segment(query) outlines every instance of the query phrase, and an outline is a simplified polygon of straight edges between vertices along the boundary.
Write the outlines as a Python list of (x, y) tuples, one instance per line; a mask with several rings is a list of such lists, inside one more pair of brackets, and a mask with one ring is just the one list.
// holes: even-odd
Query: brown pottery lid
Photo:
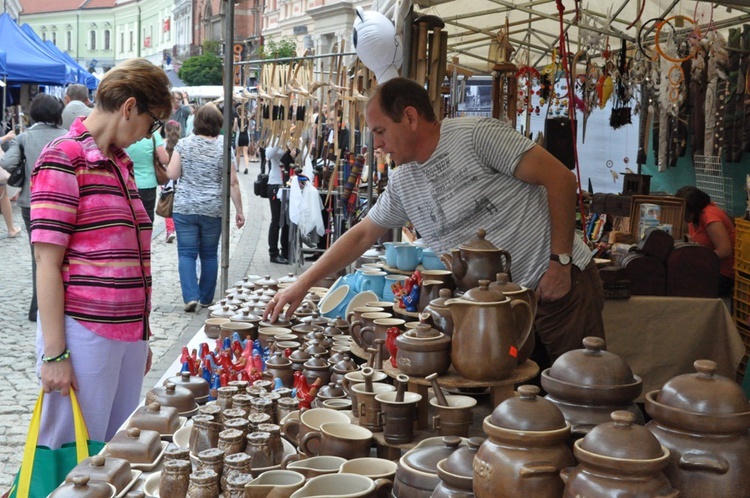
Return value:
[(323, 368), (328, 370), (329, 366), (326, 360), (322, 358), (320, 354), (314, 354), (312, 359), (307, 360), (304, 364), (304, 368), (310, 368), (318, 370), (323, 369)]
[(263, 278), (255, 281), (256, 288), (260, 286), (260, 287), (265, 286), (271, 286), (278, 285), (278, 281), (272, 279), (270, 275), (265, 275)]
[(280, 352), (276, 352), (275, 354), (266, 361), (266, 365), (269, 366), (282, 367), (286, 367), (291, 366), (291, 360), (286, 357)]
[(349, 324), (348, 323), (345, 319), (340, 316), (336, 316), (336, 317), (330, 320), (327, 325), (330, 327), (334, 327), (340, 329), (344, 329), (348, 328)]
[(290, 360), (297, 362), (304, 362), (308, 360), (312, 357), (307, 351), (306, 353), (304, 346), (300, 346), (297, 350), (293, 351), (289, 356)]
[(462, 299), (477, 302), (500, 302), (509, 299), (501, 293), (495, 291), (489, 288), (490, 280), (478, 280), (479, 286), (468, 290), (463, 294)]
[(178, 409), (178, 413), (190, 412), (196, 408), (195, 396), (191, 391), (184, 387), (177, 386), (173, 383), (169, 382), (164, 386), (157, 386), (151, 389), (147, 394), (146, 399), (146, 403), (158, 402), (162, 406), (172, 406)]
[(445, 303), (447, 300), (452, 298), (452, 291), (448, 288), (442, 288), (438, 291), (439, 297), (434, 299), (429, 302), (429, 306), (433, 308), (444, 308), (449, 307)]
[(651, 460), (661, 458), (664, 454), (661, 445), (655, 436), (645, 427), (635, 424), (635, 415), (629, 411), (619, 410), (611, 413), (612, 421), (597, 425), (583, 439), (580, 444), (582, 449), (594, 454), (617, 459), (640, 460)]
[(499, 249), (486, 239), (486, 229), (480, 228), (477, 232), (476, 238), (472, 239), (468, 242), (459, 246), (459, 249), (463, 250), (476, 251), (496, 251)]
[(431, 474), (435, 474), (438, 462), (450, 456), (458, 448), (461, 443), (461, 438), (457, 436), (444, 436), (442, 445), (429, 445), (417, 447), (410, 451), (403, 457), (406, 464), (410, 466), (412, 469)]
[(452, 474), (464, 477), (472, 478), (474, 474), (473, 467), (473, 461), (478, 449), (485, 440), (480, 437), (473, 437), (468, 440), (468, 446), (462, 446), (448, 456), (443, 466), (446, 471)]
[(489, 286), (490, 290), (503, 293), (508, 292), (514, 292), (521, 291), (523, 288), (519, 285), (510, 281), (507, 273), (502, 272), (496, 274), (496, 281), (492, 282)]
[(493, 425), (506, 429), (522, 431), (549, 431), (561, 429), (566, 426), (565, 418), (557, 405), (539, 395), (540, 387), (533, 385), (520, 385), (517, 391), (518, 395), (505, 400), (496, 407), (492, 414), (490, 419)]
[(729, 415), (750, 412), (750, 407), (747, 397), (741, 387), (735, 382), (723, 376), (716, 374), (717, 365), (714, 361), (702, 359), (694, 362), (696, 373), (679, 375), (668, 381), (657, 394), (657, 401), (662, 404), (688, 412), (709, 415)]
[(103, 481), (91, 480), (91, 476), (87, 475), (74, 475), (67, 479), (65, 483), (53, 491), (48, 498), (76, 498), (112, 498), (116, 492), (116, 488), (112, 485)]
[(603, 338), (595, 337), (587, 337), (583, 339), (584, 349), (572, 350), (565, 353), (556, 360), (549, 370), (548, 375), (554, 379), (575, 385), (594, 386), (620, 386), (634, 383), (636, 380), (630, 367), (620, 356), (605, 350), (606, 344)]
[(340, 386), (340, 383), (331, 382), (327, 385), (320, 388), (318, 392), (318, 396), (328, 398), (338, 398), (343, 397), (346, 395)]

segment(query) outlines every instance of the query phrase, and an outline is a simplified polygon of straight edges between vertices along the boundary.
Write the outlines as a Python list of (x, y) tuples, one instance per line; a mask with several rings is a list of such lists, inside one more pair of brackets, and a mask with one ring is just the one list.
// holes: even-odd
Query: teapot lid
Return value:
[(619, 410), (611, 413), (612, 422), (608, 422), (597, 425), (587, 434), (580, 443), (581, 448), (593, 454), (619, 459), (636, 460), (651, 460), (660, 458), (664, 456), (664, 451), (658, 439), (645, 427), (635, 424), (635, 415), (629, 411)]
[(358, 369), (358, 367), (354, 360), (348, 357), (339, 361), (333, 365), (333, 370), (336, 372), (344, 372), (353, 371)]
[(549, 377), (574, 385), (595, 386), (621, 386), (635, 383), (637, 381), (629, 365), (619, 356), (605, 350), (606, 344), (603, 338), (595, 337), (585, 337), (582, 342), (585, 349), (571, 350), (561, 355), (549, 369)]
[(328, 323), (328, 327), (329, 326), (335, 327), (340, 329), (343, 328), (348, 328), (348, 323), (345, 319), (340, 316), (336, 316), (333, 320), (332, 318)]
[(289, 358), (283, 356), (282, 352), (278, 351), (266, 361), (266, 365), (277, 366), (290, 366), (292, 362)]
[(270, 275), (266, 275), (261, 279), (259, 279), (254, 282), (256, 286), (269, 286), (278, 285), (278, 281), (272, 279)]
[(515, 283), (510, 281), (508, 274), (504, 272), (496, 273), (496, 280), (489, 285), (491, 290), (500, 291), (501, 293), (508, 292), (515, 292), (523, 290), (523, 287)]
[(326, 370), (329, 366), (326, 360), (322, 358), (320, 354), (314, 354), (313, 357), (304, 362), (304, 368), (313, 368), (317, 369), (326, 368)]
[(413, 469), (430, 474), (435, 474), (438, 462), (448, 457), (458, 448), (462, 441), (460, 437), (456, 436), (444, 436), (442, 439), (442, 445), (431, 445), (419, 446), (405, 454), (403, 458), (406, 464)]
[(444, 308), (448, 306), (445, 303), (447, 300), (452, 298), (452, 291), (448, 288), (441, 288), (438, 292), (440, 296), (434, 299), (429, 302), (429, 306), (434, 308), (435, 307)]
[(463, 294), (462, 299), (470, 301), (483, 303), (488, 302), (498, 302), (509, 301), (509, 299), (501, 293), (499, 293), (489, 288), (490, 280), (478, 280), (479, 286), (468, 290)]
[(496, 251), (499, 249), (486, 239), (486, 230), (482, 228), (477, 230), (477, 236), (473, 239), (466, 243), (459, 246), (459, 249), (463, 250), (478, 251)]
[(522, 431), (549, 431), (561, 429), (566, 426), (566, 421), (560, 409), (552, 402), (540, 396), (540, 387), (533, 385), (520, 385), (517, 391), (518, 395), (505, 400), (498, 405), (493, 412), (490, 419), (493, 425), (506, 429)]
[(442, 467), (448, 472), (455, 475), (472, 478), (474, 474), (473, 465), (474, 458), (479, 448), (484, 441), (482, 437), (473, 437), (468, 440), (468, 446), (461, 446), (448, 456)]
[(736, 382), (723, 376), (716, 374), (717, 365), (714, 361), (703, 359), (695, 361), (693, 365), (697, 373), (679, 375), (666, 382), (657, 395), (657, 401), (664, 405), (691, 413), (699, 413), (705, 415), (729, 415), (750, 412), (747, 397), (741, 387)]
[(291, 353), (289, 357), (291, 360), (299, 362), (305, 361), (311, 358), (313, 356), (305, 350), (304, 346), (300, 346), (299, 348)]
[(320, 388), (318, 392), (318, 396), (330, 398), (344, 397), (346, 395), (342, 388), (341, 389), (340, 383), (330, 382), (329, 384)]

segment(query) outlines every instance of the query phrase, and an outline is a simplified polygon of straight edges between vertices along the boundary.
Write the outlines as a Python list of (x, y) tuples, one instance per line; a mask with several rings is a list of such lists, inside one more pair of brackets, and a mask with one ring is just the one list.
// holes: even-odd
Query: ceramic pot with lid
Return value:
[(281, 352), (277, 352), (265, 362), (266, 370), (272, 378), (279, 378), (285, 387), (291, 388), (293, 385), (293, 375), (294, 371), (292, 368), (292, 361)]
[(399, 370), (404, 374), (424, 377), (432, 373), (443, 374), (448, 370), (451, 364), (451, 339), (443, 333), (438, 331), (426, 323), (417, 325), (414, 329), (405, 332), (396, 338), (397, 351), (396, 360)]
[(672, 487), (663, 470), (669, 461), (669, 450), (662, 446), (653, 434), (643, 427), (636, 424), (633, 413), (626, 411), (616, 411), (611, 414), (612, 422), (603, 423), (595, 427), (582, 439), (577, 440), (574, 445), (574, 454), (579, 463), (578, 467), (562, 469), (561, 476), (565, 483), (564, 498), (572, 498), (582, 496), (606, 496), (615, 497), (622, 496), (650, 498), (676, 498), (681, 494)]
[(717, 364), (709, 360), (697, 360), (694, 364), (696, 373), (677, 376), (669, 381), (660, 389), (646, 394), (645, 409), (652, 419), (646, 426), (671, 453), (665, 473), (674, 487), (685, 497), (725, 496), (740, 497), (750, 497), (748, 478), (750, 474), (750, 408), (747, 397), (739, 385), (730, 379), (716, 374)]
[(475, 238), (453, 250), (450, 265), (450, 269), (453, 273), (456, 284), (459, 289), (465, 291), (478, 286), (480, 280), (494, 280), (496, 274), (502, 272), (510, 275), (511, 261), (511, 256), (507, 251), (495, 247), (492, 243), (485, 239), (487, 232), (483, 229), (479, 229)]
[(463, 444), (463, 440), (456, 436), (428, 438), (422, 441), (415, 447), (404, 454), (399, 461), (394, 482), (393, 494), (395, 498), (430, 498), (440, 481), (437, 475), (437, 463), (447, 458)]
[(453, 452), (450, 456), (445, 459), (438, 462), (437, 467), (437, 475), (441, 481), (432, 494), (432, 498), (471, 498), (475, 496), (473, 491), (474, 469), (474, 462), (477, 452), (484, 439), (475, 437), (468, 440), (468, 446), (462, 447)]
[(180, 372), (179, 375), (168, 378), (164, 383), (164, 385), (169, 382), (174, 383), (176, 386), (185, 388), (193, 393), (196, 403), (201, 404), (206, 403), (208, 399), (210, 387), (204, 377), (191, 375), (190, 372)]
[(611, 412), (624, 409), (633, 413), (637, 424), (644, 424), (643, 414), (633, 401), (641, 394), (642, 381), (621, 357), (605, 350), (606, 344), (603, 339), (596, 337), (585, 337), (583, 341), (584, 349), (568, 351), (559, 357), (550, 368), (543, 371), (541, 375), (542, 386), (548, 393), (547, 398), (558, 406), (571, 425), (572, 434), (579, 437), (585, 434), (595, 426), (609, 421)]
[(274, 290), (278, 290), (278, 281), (273, 279), (272, 279), (270, 275), (265, 275), (263, 278), (259, 279), (254, 282), (256, 289), (266, 286), (270, 289)]
[(170, 406), (175, 407), (178, 411), (179, 415), (189, 417), (196, 412), (198, 407), (195, 400), (193, 393), (189, 390), (183, 387), (179, 387), (170, 382), (163, 386), (157, 386), (148, 391), (146, 398), (146, 404), (157, 402), (162, 406)]
[(316, 354), (304, 363), (302, 373), (307, 378), (308, 385), (312, 385), (320, 377), (322, 385), (329, 384), (331, 375), (330, 366), (326, 360), (320, 355)]
[(523, 385), (518, 387), (518, 395), (504, 401), (484, 420), (483, 427), (489, 438), (483, 442), (477, 453), (474, 463), (474, 492), (477, 498), (494, 498), (498, 496), (526, 496), (538, 498), (558, 498), (563, 494), (564, 484), (560, 476), (560, 470), (575, 465), (572, 452), (566, 443), (570, 434), (570, 425), (555, 404), (539, 396), (540, 389), (536, 386)]
[(443, 288), (438, 291), (439, 297), (431, 301), (423, 310), (422, 316), (426, 316), (425, 321), (430, 324), (436, 329), (444, 333), (447, 337), (451, 338), (453, 333), (454, 325), (449, 306), (444, 303), (452, 297), (452, 290)]
[(518, 363), (518, 350), (526, 341), (532, 330), (533, 324), (533, 316), (529, 304), (520, 299), (513, 300), (500, 296), (488, 288), (489, 280), (482, 279), (479, 286), (468, 291), (460, 298), (448, 300), (444, 303), (450, 307), (454, 325), (451, 348), (451, 361), (456, 371), (464, 378), (477, 381), (497, 381), (509, 378)]
[[(312, 316), (316, 311), (317, 307), (314, 301), (309, 300), (307, 295), (300, 306), (295, 311), (293, 316), (296, 321), (295, 325), (301, 323), (304, 318)], [(315, 295), (309, 295), (311, 297)]]

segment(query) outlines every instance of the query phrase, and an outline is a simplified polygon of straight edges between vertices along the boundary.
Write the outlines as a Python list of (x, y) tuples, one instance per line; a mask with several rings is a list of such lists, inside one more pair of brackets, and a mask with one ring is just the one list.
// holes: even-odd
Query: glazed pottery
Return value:
[(441, 280), (423, 280), (420, 284), (420, 290), (419, 299), (417, 307), (419, 312), (422, 312), (429, 304), (433, 300), (439, 297), (439, 290), (445, 286)]
[(262, 278), (254, 281), (256, 289), (261, 288), (265, 286), (272, 290), (278, 290), (278, 281), (273, 279), (272, 279), (270, 275), (266, 275)]
[(472, 411), (477, 402), (475, 398), (462, 395), (444, 395), (449, 406), (445, 406), (438, 403), (437, 398), (431, 398), (429, 401), (430, 405), (436, 410), (436, 414), (433, 418), (432, 423), (432, 428), (438, 431), (439, 436), (456, 436), (467, 437), (472, 421)]
[(394, 285), (403, 285), (408, 278), (406, 275), (387, 275), (385, 278), (385, 284), (382, 296), (382, 300), (389, 302), (393, 302), (395, 298), (395, 294), (393, 288)]
[(66, 481), (74, 476), (81, 475), (89, 476), (90, 481), (100, 481), (112, 484), (116, 488), (118, 495), (131, 482), (133, 474), (129, 461), (121, 458), (106, 457), (100, 453), (89, 457), (83, 460), (70, 471), (66, 477)]
[(372, 441), (372, 432), (363, 427), (348, 423), (329, 422), (321, 425), (319, 430), (308, 432), (300, 441), (300, 450), (309, 457), (321, 455), (338, 456), (346, 459), (361, 458), (369, 455)]
[(576, 464), (567, 442), (570, 432), (570, 425), (555, 404), (539, 396), (538, 386), (524, 385), (519, 387), (517, 395), (504, 401), (484, 420), (483, 430), (490, 437), (481, 444), (474, 461), (474, 492), (477, 498), (494, 498), (498, 496), (532, 496), (536, 498), (557, 498), (561, 496), (565, 487), (559, 472), (563, 469)]
[(349, 302), (357, 293), (348, 285), (343, 284), (330, 292), (319, 302), (319, 311), (322, 317), (331, 318), (345, 315), (345, 311)]
[(550, 368), (543, 371), (541, 375), (541, 385), (548, 393), (547, 398), (558, 406), (572, 426), (573, 437), (580, 437), (599, 424), (609, 422), (612, 411), (625, 410), (633, 413), (638, 424), (644, 424), (643, 414), (633, 401), (641, 394), (642, 381), (630, 368), (622, 358), (605, 350), (606, 344), (603, 339), (596, 337), (585, 337), (583, 341), (584, 349), (569, 351), (560, 356)]
[(373, 292), (378, 298), (382, 297), (385, 284), (385, 277), (388, 273), (380, 271), (365, 270), (362, 274), (359, 291), (362, 292)]
[[(346, 373), (342, 382), (342, 387), (352, 401), (352, 416), (359, 417), (359, 413), (357, 393), (350, 389), (352, 385), (364, 382), (365, 378), (360, 370), (359, 370)], [(387, 374), (381, 371), (375, 371), (372, 376), (372, 382), (381, 382), (387, 378)]]
[(750, 407), (746, 395), (737, 383), (732, 380), (716, 374), (717, 367), (715, 362), (708, 360), (697, 360), (694, 364), (696, 373), (677, 376), (666, 383), (661, 390), (649, 392), (646, 396), (645, 407), (652, 419), (646, 426), (670, 452), (669, 463), (664, 471), (672, 484), (685, 497), (694, 498), (707, 496), (748, 497), (750, 493), (747, 480), (750, 473)]
[[(383, 312), (384, 308), (370, 306), (369, 304), (364, 306), (359, 306), (352, 309), (346, 318), (349, 323), (348, 331), (352, 338), (359, 338), (359, 329), (363, 326), (362, 317), (362, 313), (375, 312)], [(361, 342), (355, 340), (359, 346)]]
[(389, 267), (393, 268), (397, 268), (397, 256), (396, 247), (407, 244), (404, 242), (384, 242), (385, 252), (385, 257), (386, 263)]
[(382, 430), (381, 406), (379, 402), (376, 398), (377, 395), (386, 392), (395, 391), (395, 387), (389, 384), (379, 383), (373, 383), (370, 391), (366, 383), (356, 384), (351, 386), (351, 391), (355, 393), (357, 398), (359, 418), (359, 425), (372, 431), (378, 432)]
[(414, 271), (421, 262), (422, 252), (422, 248), (411, 244), (403, 244), (395, 246), (396, 256), (396, 267), (402, 271)]
[(498, 299), (498, 295), (488, 289), (489, 280), (482, 280), (479, 287), (467, 291), (462, 298), (448, 300), (444, 303), (450, 307), (454, 325), (451, 348), (451, 358), (454, 368), (461, 377), (477, 381), (497, 381), (509, 378), (518, 363), (518, 350), (527, 339), (533, 328), (533, 316), (529, 304), (522, 300)]
[(440, 482), (437, 473), (437, 463), (446, 458), (459, 448), (462, 443), (462, 438), (451, 436), (445, 438), (439, 437), (428, 438), (422, 441), (415, 447), (407, 452), (400, 458), (394, 481), (394, 497), (403, 498), (430, 498), (434, 490)]
[(362, 335), (363, 331), (367, 331), (369, 338), (373, 339), (374, 334), (373, 330), (374, 326), (374, 320), (384, 318), (392, 318), (392, 314), (382, 311), (373, 312), (369, 311), (360, 314), (361, 320), (361, 325), (357, 328), (351, 327), (350, 332), (355, 342), (365, 350), (371, 343), (365, 343)]
[(219, 339), (223, 340), (227, 338), (231, 338), (235, 332), (238, 333), (243, 341), (247, 339), (255, 340), (257, 337), (257, 332), (253, 323), (249, 322), (239, 322), (230, 320), (230, 321), (220, 325), (220, 332)]
[(417, 414), (417, 405), (422, 398), (420, 394), (409, 392), (403, 393), (403, 400), (397, 401), (398, 393), (391, 391), (376, 394), (375, 398), (381, 407), (381, 423), (383, 428), (384, 440), (390, 444), (401, 444), (410, 443), (414, 437), (414, 424)]
[(322, 424), (327, 422), (346, 423), (350, 423), (349, 416), (338, 411), (332, 410), (325, 408), (312, 408), (301, 413), (298, 418), (289, 417), (282, 425), (282, 431), (287, 439), (292, 442), (295, 446), (299, 446), (301, 439), (309, 432), (319, 430)]
[(616, 411), (611, 414), (612, 422), (603, 423), (594, 428), (582, 439), (574, 442), (574, 455), (579, 462), (578, 467), (562, 469), (561, 476), (565, 482), (564, 498), (593, 496), (614, 497), (626, 496), (637, 498), (675, 498), (681, 495), (678, 491), (673, 489), (663, 470), (669, 461), (669, 450), (660, 445), (656, 437), (643, 427), (635, 424), (635, 417), (630, 411)]
[(399, 370), (404, 374), (424, 377), (432, 373), (443, 374), (448, 370), (451, 364), (451, 342), (450, 338), (425, 323), (416, 325), (414, 329), (407, 331), (396, 338), (397, 354), (396, 362)]
[(163, 435), (170, 435), (180, 428), (180, 421), (176, 407), (161, 407), (160, 403), (155, 402), (144, 406), (139, 407), (130, 418), (128, 422), (128, 427), (136, 427), (142, 430), (149, 430), (156, 431)]
[(445, 285), (441, 286), (452, 290), (456, 288), (454, 279), (453, 274), (450, 270), (445, 269), (429, 270), (426, 269), (421, 272), (423, 280), (436, 281), (441, 281)]
[(454, 326), (453, 318), (449, 307), (446, 303), (452, 296), (451, 289), (443, 288), (438, 291), (438, 298), (431, 301), (424, 309), (420, 319), (431, 325), (436, 329), (444, 333), (447, 337), (451, 338), (453, 334)]
[(486, 233), (485, 229), (478, 229), (476, 238), (465, 244), (460, 245), (458, 249), (453, 249), (450, 268), (453, 274), (458, 288), (464, 291), (477, 287), (480, 280), (494, 280), (497, 273), (504, 272), (510, 276), (511, 256), (507, 251), (499, 249), (486, 239)]
[(308, 385), (312, 385), (320, 378), (320, 385), (324, 385), (330, 383), (331, 374), (330, 365), (321, 355), (317, 354), (304, 363), (302, 373), (306, 378)]
[(382, 458), (365, 457), (353, 459), (343, 462), (338, 473), (345, 473), (362, 475), (370, 478), (374, 480), (381, 479), (386, 479), (393, 481), (398, 466), (396, 462)]
[(245, 485), (245, 498), (288, 498), (305, 484), (305, 476), (297, 472), (290, 470), (271, 470), (263, 473), (251, 482)]
[[(538, 305), (536, 293), (532, 290), (509, 281), (507, 273), (498, 273), (494, 282), (490, 283), (489, 289), (499, 293), (511, 299), (521, 299), (527, 302), (531, 306), (532, 314), (535, 318)], [(535, 333), (530, 333), (524, 344), (519, 348), (518, 359), (519, 364), (527, 360), (533, 351), (535, 346)]]
[(289, 388), (293, 387), (293, 376), (292, 361), (281, 352), (277, 352), (265, 362), (267, 373), (273, 378), (279, 378), (284, 386)]
[(223, 318), (209, 318), (205, 320), (204, 325), (204, 332), (209, 339), (217, 339), (220, 335), (220, 326), (224, 323), (230, 322), (230, 318), (225, 317)]
[(392, 482), (385, 480), (374, 481), (367, 477), (355, 474), (349, 474), (339, 473), (320, 476), (311, 479), (299, 490), (292, 494), (291, 498), (376, 498), (382, 492), (387, 493), (392, 486)]
[(164, 383), (165, 386), (167, 382), (173, 382), (176, 386), (186, 388), (192, 392), (196, 403), (202, 404), (208, 401), (210, 386), (204, 377), (191, 375), (190, 372), (182, 372), (177, 376), (168, 378)]
[(136, 427), (132, 427), (117, 432), (107, 444), (103, 452), (105, 456), (125, 459), (129, 461), (133, 464), (152, 464), (156, 461), (163, 449), (159, 432), (151, 430), (142, 430)]
[(299, 454), (295, 453), (281, 463), (283, 468), (297, 472), (301, 474), (308, 479), (322, 475), (338, 473), (342, 465), (347, 462), (347, 459), (341, 457), (324, 455), (301, 459)]
[[(387, 338), (387, 330), (394, 327), (403, 330), (405, 322), (405, 320), (398, 318), (378, 318), (373, 320), (373, 323), (372, 327), (366, 326), (361, 329), (361, 339), (365, 347), (372, 347), (378, 339), (385, 341)], [(386, 361), (390, 356), (386, 350), (386, 355), (381, 359)]]
[(263, 348), (267, 348), (270, 347), (271, 343), (275, 341), (275, 337), (278, 335), (287, 335), (292, 334), (292, 330), (290, 328), (278, 326), (274, 326), (270, 327), (263, 327), (259, 329), (257, 338)]
[(157, 401), (162, 407), (171, 406), (177, 409), (180, 416), (191, 416), (198, 409), (193, 393), (189, 390), (183, 387), (178, 387), (173, 383), (168, 383), (164, 386), (157, 386), (148, 391), (145, 401), (146, 405)]
[(441, 482), (436, 488), (432, 495), (432, 498), (471, 498), (475, 496), (473, 492), (473, 481), (474, 477), (473, 464), (477, 450), (484, 440), (481, 438), (472, 438), (468, 440), (468, 446), (462, 447), (458, 449), (445, 459), (438, 462), (436, 467), (437, 475)]
[(112, 484), (95, 480), (91, 481), (89, 475), (75, 475), (65, 482), (59, 487), (52, 491), (48, 498), (113, 498), (116, 494), (116, 489)]
[(435, 252), (430, 249), (423, 249), (421, 262), (422, 266), (426, 270), (445, 270), (446, 266)]

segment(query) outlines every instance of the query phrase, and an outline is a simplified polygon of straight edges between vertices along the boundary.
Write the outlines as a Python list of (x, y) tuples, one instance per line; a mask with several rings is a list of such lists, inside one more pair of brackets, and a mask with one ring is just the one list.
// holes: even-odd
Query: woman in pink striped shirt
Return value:
[(38, 372), (44, 392), (55, 393), (45, 401), (39, 443), (53, 448), (74, 440), (71, 410), (65, 397), (75, 388), (92, 440), (108, 441), (139, 403), (144, 373), (150, 369), (149, 326), (151, 284), (150, 261), (151, 222), (138, 195), (131, 161), (123, 149), (135, 142), (156, 132), (171, 112), (169, 82), (163, 70), (144, 59), (129, 59), (106, 73), (98, 89), (95, 108), (88, 117), (77, 119), (71, 126), (69, 133), (49, 143), (35, 165), (31, 180), (31, 238), (35, 251), (39, 316), (37, 338)]

